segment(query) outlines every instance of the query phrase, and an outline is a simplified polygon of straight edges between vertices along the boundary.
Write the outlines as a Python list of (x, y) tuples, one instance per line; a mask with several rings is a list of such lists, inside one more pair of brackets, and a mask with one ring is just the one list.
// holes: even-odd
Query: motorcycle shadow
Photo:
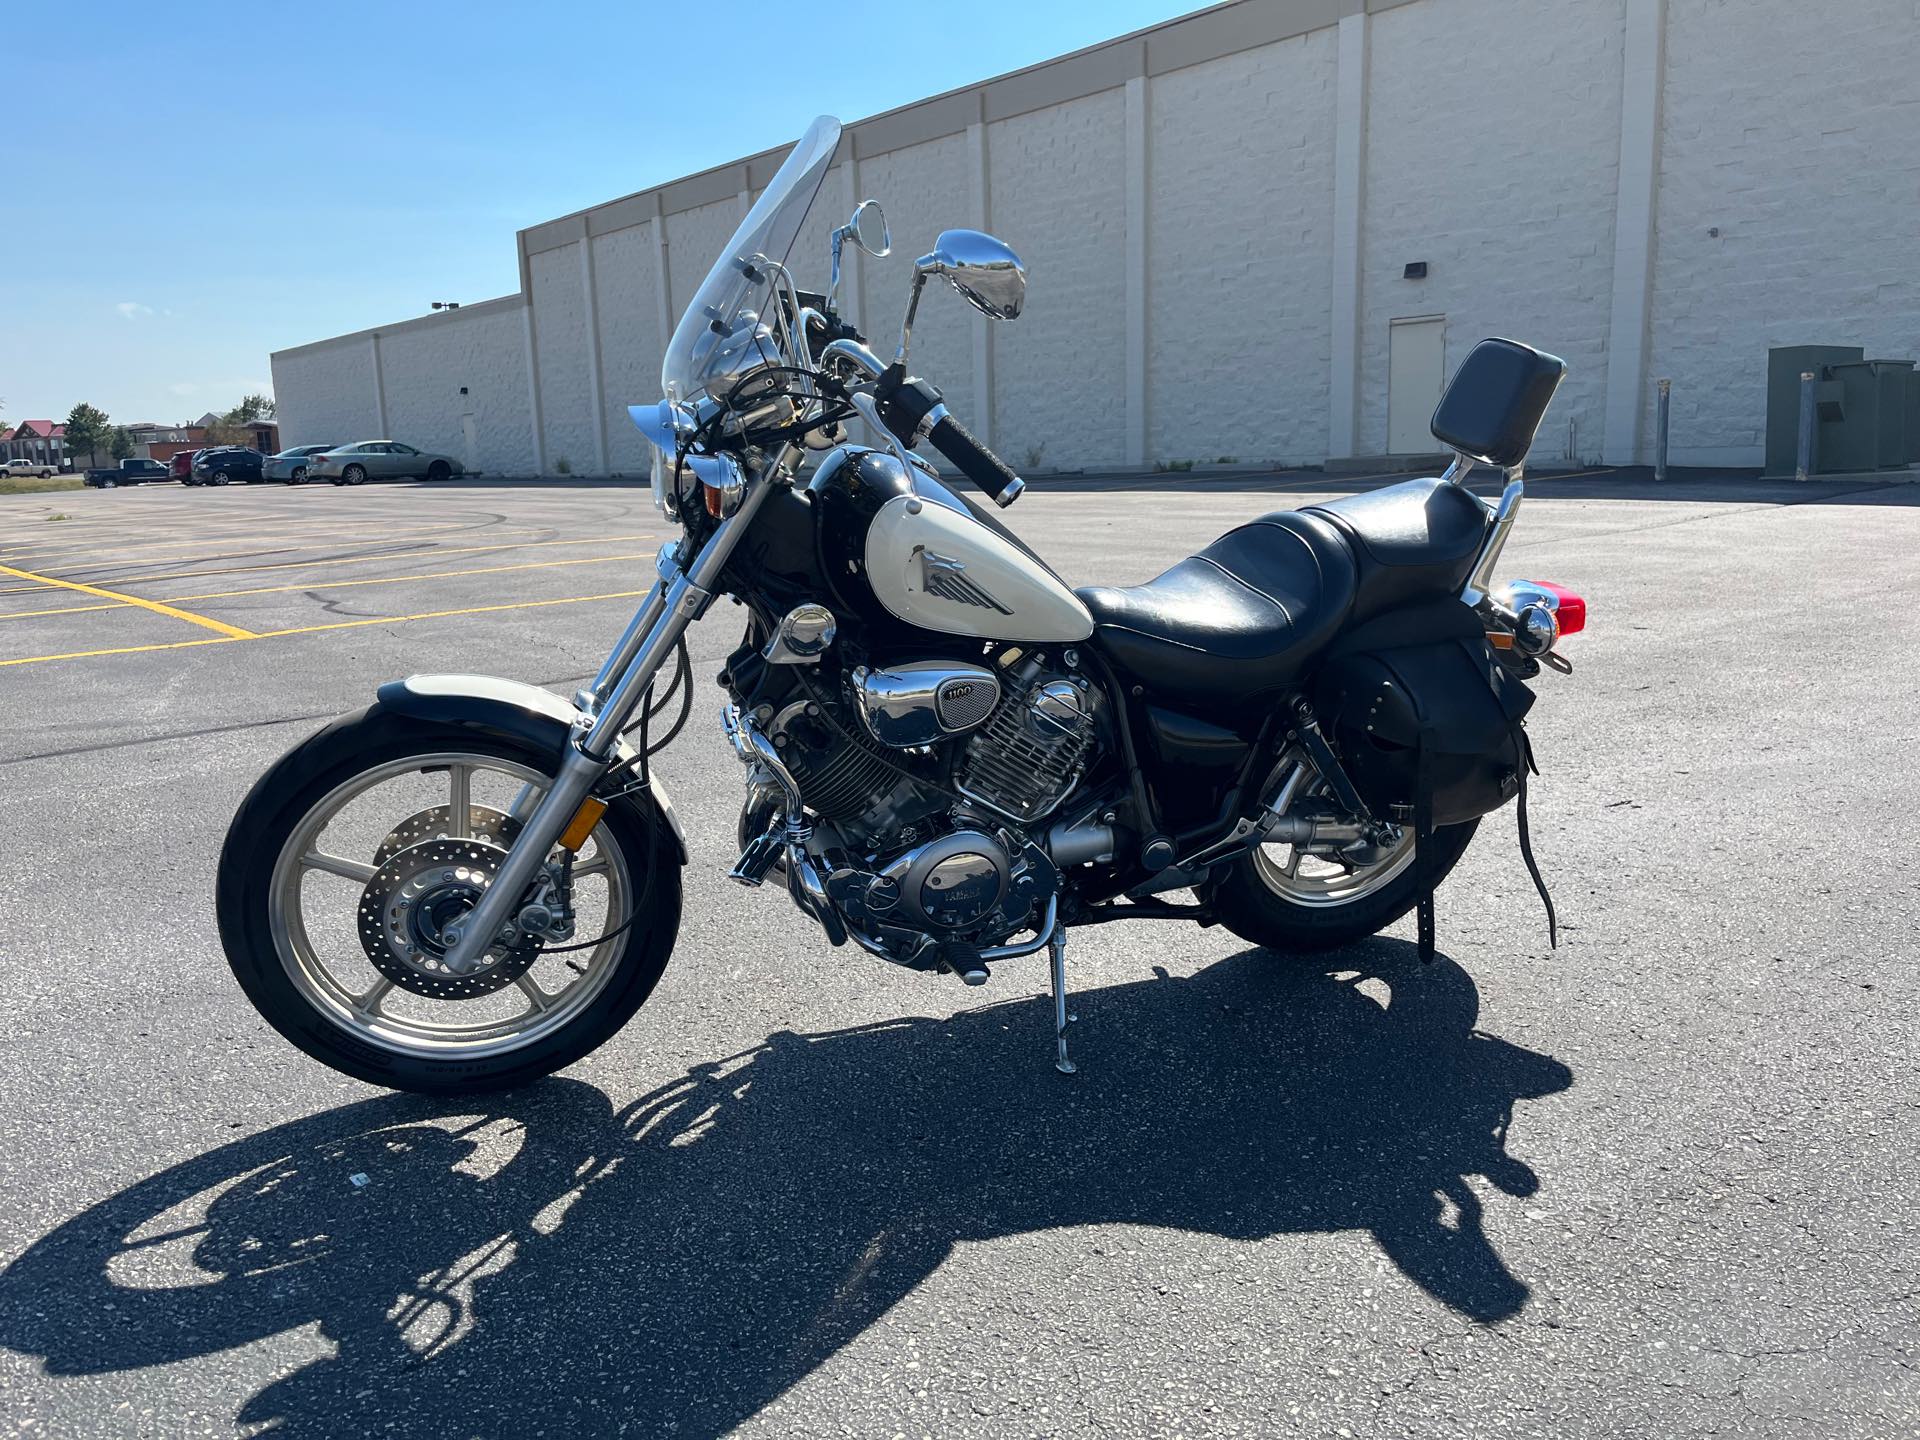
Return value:
[(1518, 1312), (1529, 1293), (1485, 1238), (1470, 1174), (1513, 1196), (1538, 1188), (1534, 1172), (1504, 1149), (1513, 1102), (1566, 1089), (1572, 1073), (1556, 1060), (1474, 1031), (1478, 992), (1452, 961), (1421, 967), (1406, 943), (1374, 940), (1320, 965), (1249, 950), (1186, 979), (1157, 978), (1077, 994), (1077, 1079), (1051, 1071), (1051, 1005), (1020, 998), (944, 1019), (902, 1019), (830, 1034), (777, 1033), (749, 1052), (697, 1068), (617, 1113), (598, 1089), (565, 1078), (473, 1103), (390, 1096), (342, 1107), (217, 1149), (102, 1201), (41, 1239), (0, 1276), (0, 1345), (43, 1358), (49, 1374), (94, 1374), (201, 1357), (315, 1322), (336, 1351), (266, 1385), (235, 1419), (286, 1436), (378, 1433), (398, 1416), (410, 1436), (538, 1433), (721, 1434), (759, 1411), (910, 1294), (959, 1244), (1060, 1226), (1122, 1222), (1253, 1240), (1296, 1232), (1367, 1229), (1406, 1276), (1466, 1317), (1493, 1322)]

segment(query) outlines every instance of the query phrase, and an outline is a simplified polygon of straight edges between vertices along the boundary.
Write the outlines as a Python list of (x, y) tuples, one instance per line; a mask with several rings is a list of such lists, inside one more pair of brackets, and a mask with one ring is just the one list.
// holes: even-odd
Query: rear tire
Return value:
[(428, 1056), (396, 1048), (320, 1008), (296, 982), (284, 912), (276, 911), (276, 870), (284, 851), (316, 808), (352, 778), (391, 762), (452, 751), (492, 756), (547, 773), (555, 758), (532, 747), (372, 709), (336, 721), (285, 755), (251, 790), (233, 819), (221, 854), (216, 890), (219, 930), (230, 967), (255, 1008), (277, 1031), (306, 1054), (343, 1073), (378, 1086), (449, 1096), (520, 1086), (583, 1058), (619, 1031), (646, 1000), (668, 964), (681, 916), (681, 878), (674, 838), (665, 818), (627, 802), (611, 805), (603, 818), (635, 885), (633, 928), (625, 932), (605, 983), (561, 1024), (511, 1047), (483, 1054)]
[[(1410, 863), (1371, 888), (1358, 881), (1353, 899), (1306, 904), (1281, 892), (1257, 855), (1249, 854), (1232, 861), (1227, 877), (1214, 888), (1211, 906), (1222, 924), (1244, 940), (1282, 953), (1313, 953), (1345, 947), (1377, 933), (1412, 910), (1419, 900), (1419, 875)], [(1437, 830), (1432, 841), (1435, 885), (1450, 872), (1467, 850), (1479, 822), (1475, 820)]]
[(307, 467), (295, 467), (290, 474), (289, 483), (296, 486), (305, 484), (307, 477)]
[(351, 485), (363, 484), (367, 478), (367, 471), (363, 466), (356, 464), (350, 464), (343, 470), (340, 483)]

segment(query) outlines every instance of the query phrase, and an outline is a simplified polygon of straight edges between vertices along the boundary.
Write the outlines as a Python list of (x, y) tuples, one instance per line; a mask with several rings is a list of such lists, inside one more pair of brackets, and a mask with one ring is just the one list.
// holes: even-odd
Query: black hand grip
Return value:
[(943, 416), (932, 428), (929, 438), (934, 447), (1002, 508), (1010, 505), (1024, 490), (1024, 481), (996, 455), (967, 431), (958, 421), (949, 414)]

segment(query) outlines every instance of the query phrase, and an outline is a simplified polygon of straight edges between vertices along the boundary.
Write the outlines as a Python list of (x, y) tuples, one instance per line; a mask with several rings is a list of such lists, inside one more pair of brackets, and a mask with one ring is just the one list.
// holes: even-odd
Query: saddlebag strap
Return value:
[(1527, 805), (1528, 773), (1538, 774), (1529, 738), (1523, 728), (1516, 727), (1524, 761), (1519, 769), (1517, 803), (1517, 825), (1519, 846), (1524, 862), (1544, 906), (1549, 926), (1550, 947), (1557, 950), (1557, 924), (1554, 906), (1531, 847)]
[(1429, 761), (1428, 728), (1423, 724), (1419, 733), (1416, 754), (1416, 779), (1414, 803), (1414, 868), (1419, 886), (1417, 908), (1417, 938), (1419, 958), (1423, 964), (1431, 963), (1436, 954), (1433, 864), (1433, 790)]

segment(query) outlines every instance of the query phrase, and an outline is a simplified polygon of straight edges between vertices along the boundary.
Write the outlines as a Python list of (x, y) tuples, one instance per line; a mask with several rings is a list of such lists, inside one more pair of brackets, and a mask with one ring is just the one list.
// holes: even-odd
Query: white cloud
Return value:
[(143, 317), (150, 317), (155, 313), (152, 307), (138, 302), (127, 301), (118, 303), (115, 308), (126, 320), (133, 321)]
[(186, 382), (175, 382), (167, 386), (168, 392), (176, 396), (188, 396), (197, 392), (200, 387), (194, 383)]

